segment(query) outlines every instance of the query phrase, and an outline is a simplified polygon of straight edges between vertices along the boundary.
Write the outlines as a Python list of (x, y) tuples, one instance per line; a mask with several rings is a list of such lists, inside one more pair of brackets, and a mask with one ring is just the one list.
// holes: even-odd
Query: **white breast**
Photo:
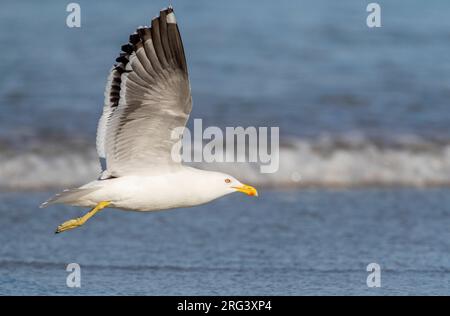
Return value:
[(84, 204), (94, 205), (101, 201), (111, 201), (111, 207), (121, 208), (126, 210), (145, 211), (163, 210), (173, 208), (194, 206), (208, 202), (229, 193), (213, 187), (210, 182), (209, 172), (188, 167), (184, 167), (180, 170), (172, 173), (159, 175), (133, 175), (112, 179), (92, 182), (87, 186), (99, 186), (99, 189), (84, 197)]

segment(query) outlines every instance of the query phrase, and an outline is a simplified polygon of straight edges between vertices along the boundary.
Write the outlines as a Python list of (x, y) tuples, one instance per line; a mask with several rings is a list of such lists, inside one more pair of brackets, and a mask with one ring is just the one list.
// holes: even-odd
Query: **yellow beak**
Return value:
[(243, 184), (242, 186), (236, 187), (231, 187), (233, 188), (240, 192), (244, 193), (250, 196), (258, 196), (258, 194), (257, 190), (253, 187), (252, 186)]

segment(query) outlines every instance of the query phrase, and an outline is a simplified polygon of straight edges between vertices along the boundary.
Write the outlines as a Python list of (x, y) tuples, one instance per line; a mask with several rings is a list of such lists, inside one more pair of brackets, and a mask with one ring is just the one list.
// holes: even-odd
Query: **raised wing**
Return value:
[(179, 140), (172, 138), (172, 131), (178, 127), (184, 127), (191, 111), (192, 105), (188, 74), (184, 51), (181, 38), (172, 8), (160, 11), (160, 16), (152, 20), (151, 27), (142, 27), (130, 36), (129, 43), (122, 47), (122, 52), (116, 60), (118, 64), (111, 70), (105, 92), (105, 102), (102, 116), (99, 122), (97, 134), (97, 149), (100, 159), (104, 161), (102, 178), (145, 172), (155, 169), (161, 170), (165, 167), (171, 168), (179, 163), (175, 162), (171, 155), (173, 145)]

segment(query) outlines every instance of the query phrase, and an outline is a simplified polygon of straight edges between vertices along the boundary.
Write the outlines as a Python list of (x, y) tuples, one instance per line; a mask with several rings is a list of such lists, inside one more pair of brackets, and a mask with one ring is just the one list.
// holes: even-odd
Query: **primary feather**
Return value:
[(160, 12), (160, 16), (152, 20), (151, 27), (143, 27), (138, 29), (136, 33), (132, 34), (127, 45), (122, 46), (122, 52), (117, 59), (118, 64), (111, 70), (105, 91), (105, 99), (103, 113), (98, 124), (97, 141), (97, 149), (100, 159), (104, 161), (102, 178), (115, 177), (139, 173), (152, 167), (160, 171), (172, 168), (175, 163), (171, 156), (171, 149), (177, 140), (171, 137), (171, 132), (174, 128), (185, 126), (192, 108), (190, 87), (185, 56), (181, 38), (172, 8), (168, 8)]

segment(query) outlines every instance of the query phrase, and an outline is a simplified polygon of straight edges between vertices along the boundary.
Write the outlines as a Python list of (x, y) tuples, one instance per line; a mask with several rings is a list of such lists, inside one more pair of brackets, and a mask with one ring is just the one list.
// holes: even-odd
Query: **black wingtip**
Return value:
[(125, 57), (127, 56), (120, 56), (116, 58), (116, 62), (123, 63), (123, 64), (127, 64), (129, 60)]
[(149, 27), (142, 27), (137, 29), (137, 33), (142, 41), (144, 41), (151, 37), (151, 31)]
[(132, 33), (134, 34), (131, 34), (129, 38), (129, 42), (133, 45), (137, 44), (140, 40), (140, 38), (138, 34), (136, 33)]
[(133, 51), (133, 47), (129, 44), (124, 44), (126, 45), (122, 45), (121, 50), (124, 52), (128, 54), (131, 54)]

